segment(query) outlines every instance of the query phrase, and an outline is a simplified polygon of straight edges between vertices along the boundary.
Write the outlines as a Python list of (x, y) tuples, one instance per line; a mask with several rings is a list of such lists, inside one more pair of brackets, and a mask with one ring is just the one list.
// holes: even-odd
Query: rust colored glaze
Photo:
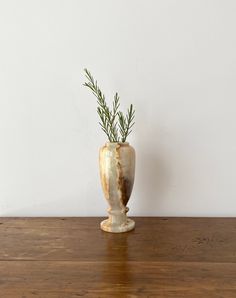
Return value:
[(110, 198), (109, 197), (109, 186), (107, 182), (107, 180), (105, 174), (101, 175), (101, 182), (102, 180), (103, 189), (106, 199)]
[(132, 230), (135, 226), (135, 222), (127, 217), (126, 213), (130, 210), (126, 206), (130, 197), (133, 185), (135, 165), (135, 150), (127, 143), (106, 143), (106, 146), (103, 147), (100, 152), (100, 175), (104, 193), (110, 207), (108, 210), (109, 218), (101, 222), (101, 227), (104, 231), (118, 233), (126, 232)]
[(122, 175), (122, 173), (118, 178), (118, 182), (119, 188), (121, 192), (121, 199), (124, 206), (126, 206), (129, 200), (131, 192), (131, 188), (130, 185), (131, 185), (128, 179), (125, 179)]
[(132, 191), (128, 192), (127, 189), (128, 182), (127, 184), (128, 179), (125, 179), (123, 176), (122, 168), (120, 162), (120, 146), (117, 146), (116, 149), (117, 167), (117, 173), (118, 171), (117, 180), (118, 189), (119, 189), (121, 194), (121, 198), (120, 198), (123, 205), (126, 206), (128, 202), (131, 192)]
[[(109, 196), (109, 184), (107, 182), (106, 176), (105, 172), (100, 170), (100, 177), (103, 190), (104, 194), (106, 199), (108, 200)], [(101, 164), (101, 159), (104, 154), (104, 152), (106, 149), (106, 147), (104, 146), (100, 149), (99, 160), (99, 164)]]

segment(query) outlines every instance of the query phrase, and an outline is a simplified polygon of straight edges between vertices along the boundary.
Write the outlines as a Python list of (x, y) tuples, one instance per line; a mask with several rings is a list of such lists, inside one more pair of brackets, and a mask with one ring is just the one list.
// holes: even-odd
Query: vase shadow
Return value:
[(146, 215), (150, 215), (154, 216), (158, 215), (159, 208), (163, 205), (164, 201), (165, 194), (168, 192), (170, 179), (170, 175), (168, 171), (167, 165), (168, 163), (164, 161), (166, 157), (162, 156), (158, 149), (151, 151), (146, 147), (139, 159), (139, 167), (141, 170), (139, 174), (140, 185), (141, 183), (140, 190), (142, 195), (141, 202), (141, 210), (145, 210)]

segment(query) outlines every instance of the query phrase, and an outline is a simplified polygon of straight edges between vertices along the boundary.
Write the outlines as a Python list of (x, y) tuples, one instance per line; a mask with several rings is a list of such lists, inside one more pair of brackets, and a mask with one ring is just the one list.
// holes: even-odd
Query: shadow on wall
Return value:
[(170, 180), (167, 164), (169, 164), (165, 160), (165, 158), (158, 149), (156, 145), (154, 149), (151, 146), (147, 147), (142, 147), (141, 153), (138, 157), (138, 163), (139, 171), (138, 178), (141, 190), (142, 197), (141, 200), (141, 210), (147, 211), (153, 215), (157, 215), (160, 207), (163, 203), (166, 192), (168, 192)]

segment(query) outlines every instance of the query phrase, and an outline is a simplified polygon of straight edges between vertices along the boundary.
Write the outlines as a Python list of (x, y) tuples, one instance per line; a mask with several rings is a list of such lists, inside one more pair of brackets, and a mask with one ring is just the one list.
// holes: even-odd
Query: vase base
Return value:
[(114, 233), (118, 233), (127, 232), (133, 230), (135, 226), (135, 222), (132, 219), (128, 218), (127, 218), (126, 222), (122, 224), (112, 223), (109, 219), (103, 220), (100, 224), (101, 229), (104, 231)]

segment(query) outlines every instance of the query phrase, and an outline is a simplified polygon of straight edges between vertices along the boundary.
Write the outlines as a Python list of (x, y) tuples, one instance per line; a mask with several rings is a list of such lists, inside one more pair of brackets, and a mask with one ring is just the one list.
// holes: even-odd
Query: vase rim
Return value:
[(129, 142), (106, 142), (106, 146), (114, 146), (118, 145), (123, 146), (128, 146), (129, 144)]

